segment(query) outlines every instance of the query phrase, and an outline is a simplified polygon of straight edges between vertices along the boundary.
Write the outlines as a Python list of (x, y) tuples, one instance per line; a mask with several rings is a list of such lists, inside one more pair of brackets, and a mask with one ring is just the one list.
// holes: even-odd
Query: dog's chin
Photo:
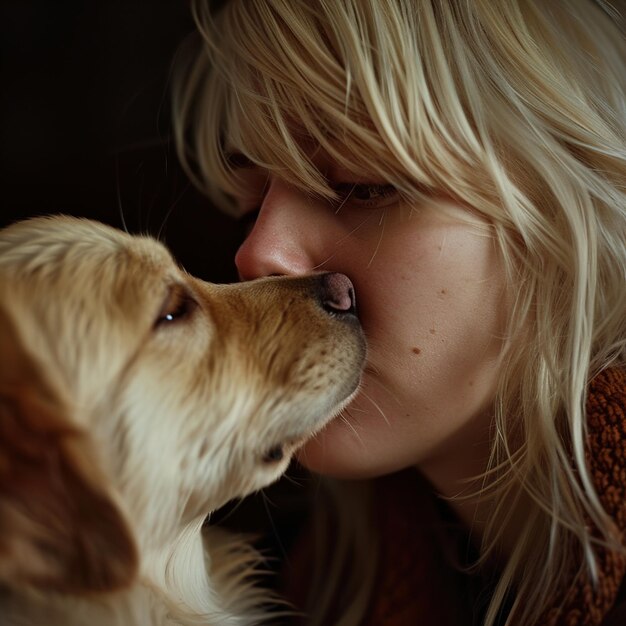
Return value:
[[(284, 461), (286, 458), (285, 470), (294, 457), (299, 463), (301, 454), (306, 448), (307, 444), (314, 440), (316, 436), (334, 421), (341, 418), (342, 413), (350, 404), (358, 394), (360, 387), (360, 379), (359, 379), (352, 392), (329, 413), (323, 417), (319, 419), (315, 428), (299, 437), (284, 443), (281, 450)], [(276, 454), (276, 450), (272, 448), (271, 453)]]
[(231, 488), (234, 483), (238, 483), (242, 486), (240, 491), (234, 493), (227, 490), (218, 490), (212, 493), (213, 498), (208, 498), (206, 491), (198, 492), (188, 498), (182, 519), (186, 523), (208, 514), (224, 505), (231, 500), (245, 497), (272, 484), (279, 479), (285, 472), (294, 458), (298, 459), (300, 453), (313, 438), (337, 416), (350, 400), (345, 400), (333, 413), (320, 419), (315, 429), (303, 434), (287, 438), (280, 442), (269, 446), (259, 453), (254, 470), (248, 472), (245, 477), (241, 477), (230, 482)]

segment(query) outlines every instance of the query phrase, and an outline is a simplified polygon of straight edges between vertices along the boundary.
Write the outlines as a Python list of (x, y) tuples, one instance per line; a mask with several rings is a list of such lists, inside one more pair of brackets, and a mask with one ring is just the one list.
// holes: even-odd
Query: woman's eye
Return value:
[(338, 206), (343, 206), (348, 204), (352, 206), (370, 208), (381, 208), (389, 206), (399, 199), (399, 194), (397, 190), (393, 185), (387, 184), (361, 183), (331, 183), (331, 187), (338, 196), (337, 202)]
[(155, 322), (156, 327), (172, 324), (189, 318), (197, 306), (197, 302), (185, 288), (177, 285), (170, 290), (160, 310)]

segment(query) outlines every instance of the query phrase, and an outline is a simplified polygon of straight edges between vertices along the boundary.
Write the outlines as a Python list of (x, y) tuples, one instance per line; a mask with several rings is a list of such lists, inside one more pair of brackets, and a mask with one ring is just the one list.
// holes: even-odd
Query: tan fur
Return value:
[[(21, 222), (0, 232), (0, 612), (5, 624), (65, 626), (204, 624), (222, 626), (260, 623), (263, 593), (251, 585), (255, 552), (240, 541), (202, 527), (206, 515), (229, 500), (262, 488), (282, 475), (294, 450), (348, 402), (357, 388), (364, 359), (364, 342), (358, 322), (329, 314), (319, 304), (319, 277), (271, 278), (238, 285), (213, 285), (193, 278), (180, 269), (163, 246), (149, 238), (134, 237), (94, 222), (62, 216)], [(282, 445), (283, 460), (267, 460), (268, 451)]]

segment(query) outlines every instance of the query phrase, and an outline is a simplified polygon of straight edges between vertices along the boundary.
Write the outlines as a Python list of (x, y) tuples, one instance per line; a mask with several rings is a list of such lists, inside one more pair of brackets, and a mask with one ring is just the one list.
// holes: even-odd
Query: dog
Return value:
[(206, 283), (185, 273), (161, 243), (82, 218), (52, 216), (21, 221), (0, 231), (0, 621), (6, 626), (149, 626), (182, 625), (241, 626), (260, 623), (267, 617), (263, 604), (267, 597), (254, 578), (259, 556), (249, 544), (203, 522), (212, 510), (274, 482), (286, 469), (295, 450), (342, 410), (357, 392), (366, 353), (365, 340), (355, 312), (354, 291), (348, 278), (335, 272), (296, 277), (272, 277), (231, 285)]

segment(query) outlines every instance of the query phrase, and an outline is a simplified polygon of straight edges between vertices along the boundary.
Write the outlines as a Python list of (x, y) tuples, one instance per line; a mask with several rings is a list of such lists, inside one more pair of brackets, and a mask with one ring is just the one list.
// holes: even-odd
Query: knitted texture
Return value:
[[(626, 535), (626, 371), (613, 368), (604, 372), (595, 378), (590, 385), (587, 404), (588, 443), (587, 462), (594, 485), (605, 510), (615, 523), (616, 529), (623, 543)], [(587, 573), (574, 580), (571, 589), (565, 595), (563, 603), (555, 606), (546, 613), (545, 626), (599, 626), (614, 603), (626, 571), (626, 559), (624, 554), (611, 551), (601, 547), (597, 551), (599, 575), (597, 585), (593, 585)]]
[(432, 487), (414, 471), (401, 473), (379, 479), (377, 486), (378, 527), (381, 538), (378, 577), (374, 593), (363, 626), (414, 626), (419, 624), (443, 626), (455, 626), (466, 623), (468, 608), (458, 592), (462, 585), (459, 573), (449, 566), (449, 560), (441, 554), (442, 534), (440, 516), (432, 496)]

